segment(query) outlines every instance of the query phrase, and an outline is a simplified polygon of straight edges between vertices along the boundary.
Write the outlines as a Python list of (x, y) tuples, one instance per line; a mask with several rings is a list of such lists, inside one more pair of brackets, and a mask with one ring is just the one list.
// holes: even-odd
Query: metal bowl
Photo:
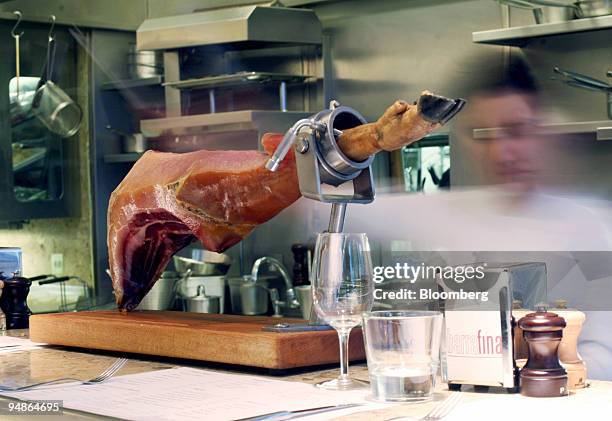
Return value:
[(193, 276), (225, 275), (229, 269), (231, 263), (231, 259), (229, 256), (222, 254), (210, 252), (205, 252), (199, 260), (178, 256), (174, 256), (173, 260), (176, 271), (183, 273), (190, 269)]

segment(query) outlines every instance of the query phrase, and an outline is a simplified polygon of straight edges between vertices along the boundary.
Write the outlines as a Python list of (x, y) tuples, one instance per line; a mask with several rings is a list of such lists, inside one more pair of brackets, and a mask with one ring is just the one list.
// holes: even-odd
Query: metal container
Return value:
[(135, 46), (132, 46), (127, 58), (128, 68), (128, 73), (131, 78), (138, 79), (150, 78), (163, 75), (164, 71), (163, 60), (163, 55), (161, 51), (144, 50), (138, 51)]
[(184, 300), (197, 295), (199, 286), (203, 285), (207, 293), (213, 296), (219, 297), (219, 313), (223, 314), (226, 310), (225, 306), (226, 288), (227, 281), (225, 276), (190, 276), (185, 279), (181, 280), (177, 285), (176, 291), (178, 296)]
[(231, 262), (231, 258), (224, 254), (205, 251), (200, 254), (200, 259), (196, 259), (179, 256), (174, 256), (173, 260), (174, 262), (175, 268), (178, 272), (183, 273), (190, 269), (195, 277), (196, 276), (225, 275), (229, 269)]
[(137, 307), (138, 310), (169, 310), (174, 300), (174, 291), (176, 282), (179, 280), (179, 275), (177, 272), (165, 271), (159, 279)]
[(220, 300), (218, 296), (206, 296), (205, 289), (204, 285), (199, 285), (197, 288), (197, 292), (196, 296), (185, 299), (186, 307), (186, 311), (190, 312), (203, 313), (219, 313), (220, 307)]
[(114, 128), (109, 125), (105, 128), (121, 137), (121, 148), (123, 153), (141, 153), (145, 152), (148, 148), (148, 142), (147, 138), (144, 134), (140, 133), (135, 133), (129, 134), (121, 130)]
[(83, 114), (81, 107), (67, 94), (57, 85), (49, 80), (37, 90), (32, 102), (32, 113), (51, 131), (62, 137), (67, 138), (76, 134), (81, 125)]
[(592, 17), (603, 16), (612, 14), (612, 0), (587, 0), (575, 2), (580, 11), (578, 17)]
[(241, 309), (243, 315), (262, 315), (268, 313), (268, 289), (263, 285), (253, 282), (244, 282), (239, 286)]
[(242, 314), (242, 308), (240, 294), (240, 286), (246, 281), (241, 277), (239, 278), (232, 278), (228, 279), (228, 283), (230, 295), (231, 311), (232, 314)]
[(145, 152), (148, 148), (148, 142), (146, 137), (141, 133), (134, 133), (132, 134), (124, 135), (122, 138), (122, 151), (125, 153), (141, 153)]
[(300, 304), (301, 311), (303, 319), (310, 320), (311, 313), (312, 309), (312, 285), (302, 285), (293, 287), (297, 294), (297, 298)]
[[(547, 23), (551, 23), (566, 22), (571, 20), (575, 18), (576, 13), (576, 9), (571, 7), (542, 7), (542, 8), (534, 10), (534, 16), (537, 24)], [(568, 6), (572, 6), (572, 2), (568, 2)], [(535, 10), (540, 10), (540, 13), (535, 12)]]

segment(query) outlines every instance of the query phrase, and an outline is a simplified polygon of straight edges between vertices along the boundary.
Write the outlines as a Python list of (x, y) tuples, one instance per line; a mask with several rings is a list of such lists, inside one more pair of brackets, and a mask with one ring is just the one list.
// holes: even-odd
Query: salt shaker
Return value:
[(520, 372), (521, 394), (526, 396), (537, 397), (555, 397), (567, 395), (568, 376), (566, 370), (561, 366), (558, 355), (558, 350), (566, 323), (564, 319), (555, 313), (547, 312), (547, 305), (538, 305), (537, 311), (521, 318), (518, 323), (523, 332), (528, 348), (528, 360)]
[(582, 388), (586, 386), (587, 371), (585, 362), (581, 358), (577, 349), (578, 340), (581, 330), (586, 318), (584, 313), (575, 309), (568, 309), (566, 300), (559, 299), (555, 301), (555, 313), (564, 318), (567, 324), (564, 330), (563, 337), (559, 346), (559, 359), (568, 373), (568, 387), (570, 390)]

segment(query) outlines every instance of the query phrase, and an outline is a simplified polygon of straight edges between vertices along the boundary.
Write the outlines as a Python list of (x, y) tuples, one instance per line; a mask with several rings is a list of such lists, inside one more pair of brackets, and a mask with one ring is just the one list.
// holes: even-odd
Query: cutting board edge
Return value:
[[(147, 323), (146, 328), (163, 335), (169, 331), (173, 336), (184, 334), (190, 338), (182, 339), (187, 343), (196, 343), (192, 349), (182, 348), (175, 350), (168, 344), (168, 337), (165, 346), (157, 347), (145, 346), (136, 346), (128, 341), (123, 343), (114, 340), (113, 332), (102, 334), (93, 326), (103, 321), (104, 314), (115, 314), (101, 312), (96, 314), (88, 313), (85, 318), (79, 319), (79, 313), (39, 315), (32, 316), (30, 336), (33, 341), (62, 346), (165, 357), (255, 367), (269, 369), (285, 369), (333, 364), (338, 363), (338, 347), (337, 336), (334, 331), (320, 332), (278, 333), (270, 332), (208, 332), (204, 335), (188, 326), (169, 323), (158, 325), (154, 323)], [(119, 318), (113, 318), (110, 324), (124, 336), (133, 334), (137, 336), (142, 333), (140, 324), (131, 319), (123, 321)], [(363, 360), (365, 356), (361, 332), (357, 331), (351, 335), (350, 350), (350, 360)], [(230, 346), (224, 352), (219, 352), (217, 340), (229, 338), (239, 341), (239, 345)], [(85, 341), (73, 340), (74, 331), (86, 332)], [(212, 354), (202, 355), (201, 351), (193, 351), (193, 349), (215, 349)], [(259, 323), (267, 323), (268, 318), (262, 318)], [(252, 349), (257, 349), (257, 354), (252, 356)], [(90, 332), (98, 332), (92, 338)], [(239, 321), (240, 317), (231, 319)], [(310, 350), (318, 350), (316, 354)]]
[[(94, 319), (86, 320), (78, 320), (73, 318), (69, 324), (58, 325), (53, 322), (49, 323), (50, 318), (38, 318), (32, 317), (30, 321), (30, 339), (35, 342), (45, 343), (55, 345), (137, 354), (175, 358), (179, 358), (220, 363), (242, 365), (264, 368), (280, 368), (282, 364), (274, 339), (269, 336), (261, 336), (254, 339), (250, 334), (230, 332), (230, 336), (245, 336), (249, 338), (249, 344), (238, 345), (237, 349), (223, 351), (218, 349), (218, 338), (229, 335), (208, 331), (206, 335), (195, 335), (189, 327), (179, 326), (172, 326), (174, 336), (185, 332), (197, 341), (197, 336), (204, 339), (204, 345), (198, 344), (201, 349), (217, 347), (217, 354), (224, 354), (218, 357), (202, 357), (199, 352), (188, 348), (183, 348), (174, 352), (170, 346), (164, 346), (156, 348), (148, 345), (138, 346), (129, 342), (125, 345), (113, 340), (113, 333), (102, 334), (99, 330), (96, 335), (90, 336), (84, 341), (78, 341), (71, 339), (75, 330), (83, 329), (90, 332), (94, 331), (91, 325), (96, 323)], [(121, 327), (125, 329), (123, 333), (125, 336), (138, 335), (139, 326), (134, 323), (124, 323)], [(256, 344), (260, 355), (265, 357), (259, 360), (245, 349)], [(148, 329), (155, 329), (163, 333), (170, 326), (166, 325), (160, 326), (149, 325)]]

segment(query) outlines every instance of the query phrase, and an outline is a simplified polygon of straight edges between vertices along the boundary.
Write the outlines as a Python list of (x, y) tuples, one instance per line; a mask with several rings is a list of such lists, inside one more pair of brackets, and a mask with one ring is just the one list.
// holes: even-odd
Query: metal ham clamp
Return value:
[[(393, 141), (384, 146), (371, 146), (371, 142), (364, 148), (372, 151), (370, 155), (359, 161), (349, 158), (339, 145), (339, 141), (345, 131), (365, 125), (366, 121), (362, 115), (350, 107), (342, 106), (335, 100), (331, 100), (329, 109), (321, 111), (308, 119), (299, 120), (287, 132), (275, 152), (266, 163), (266, 168), (271, 171), (275, 171), (289, 151), (291, 147), (295, 147), (295, 152), (300, 192), (305, 197), (332, 205), (328, 228), (328, 232), (343, 232), (347, 204), (352, 203), (368, 204), (375, 199), (375, 190), (371, 167), (376, 152), (381, 149), (390, 150), (397, 149), (419, 139), (431, 131), (450, 120), (463, 108), (465, 101), (461, 99), (454, 100), (424, 92), (418, 103), (418, 113), (422, 127), (414, 132), (422, 135), (408, 136), (397, 142)], [(392, 119), (403, 118), (402, 114), (412, 109), (404, 103), (398, 102), (394, 106), (404, 107), (404, 111), (396, 114), (384, 115), (381, 119), (388, 118), (382, 123), (384, 133), (384, 122), (394, 125)], [(265, 330), (276, 331), (296, 331), (309, 330), (303, 325), (295, 325), (279, 324)], [(372, 136), (380, 144), (384, 143), (380, 128), (376, 128)], [(321, 330), (315, 320), (315, 315), (311, 311), (310, 328)], [(342, 185), (342, 191), (329, 193), (329, 188), (324, 192), (324, 185), (338, 188)], [(354, 138), (362, 141), (364, 137), (360, 134)], [(352, 193), (346, 193), (346, 189), (352, 187)]]
[[(341, 105), (336, 101), (331, 101), (329, 109), (321, 111), (310, 118), (298, 121), (289, 129), (273, 155), (266, 163), (266, 168), (274, 172), (294, 144), (300, 192), (303, 196), (317, 201), (333, 204), (328, 228), (328, 232), (342, 232), (347, 203), (371, 203), (375, 195), (371, 167), (374, 155), (361, 162), (353, 161), (344, 154), (338, 145), (337, 138), (344, 130), (365, 124), (366, 120), (354, 109)], [(323, 191), (323, 184), (338, 187), (348, 182), (352, 183), (353, 194), (330, 194)]]

